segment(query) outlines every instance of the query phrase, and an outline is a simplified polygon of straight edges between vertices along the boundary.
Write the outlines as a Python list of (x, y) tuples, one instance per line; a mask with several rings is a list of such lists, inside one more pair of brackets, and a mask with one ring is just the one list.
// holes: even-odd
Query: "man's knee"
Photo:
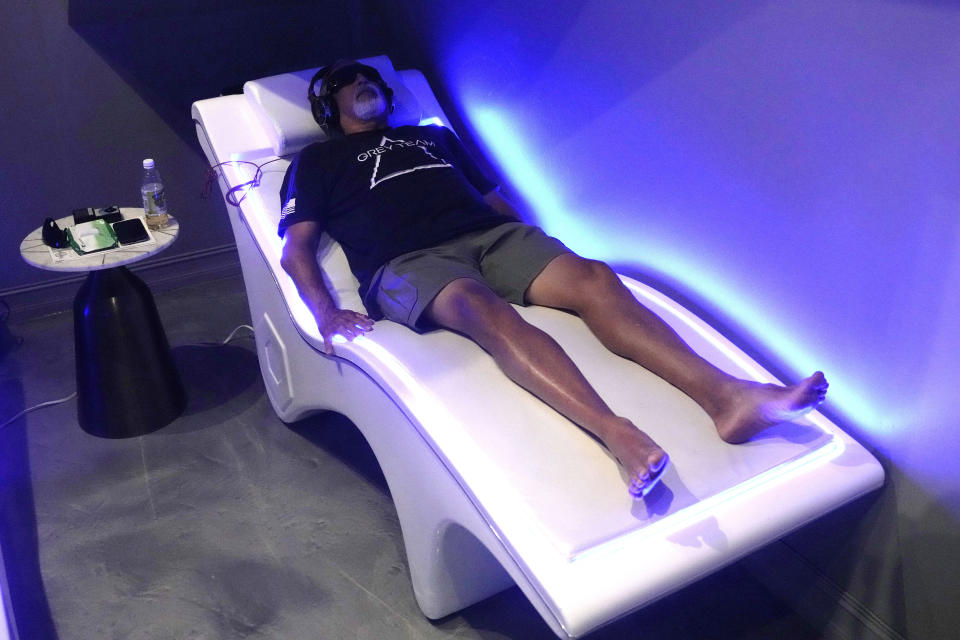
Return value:
[(602, 301), (612, 290), (621, 286), (619, 278), (613, 270), (604, 262), (587, 258), (577, 257), (576, 261), (573, 262), (569, 285), (577, 294), (576, 298), (584, 305), (588, 305), (593, 301)]
[(429, 319), (441, 326), (473, 335), (478, 332), (494, 330), (500, 325), (505, 314), (514, 313), (512, 307), (489, 288), (485, 283), (469, 278), (463, 278), (452, 281), (444, 287), (428, 307), (426, 313)]

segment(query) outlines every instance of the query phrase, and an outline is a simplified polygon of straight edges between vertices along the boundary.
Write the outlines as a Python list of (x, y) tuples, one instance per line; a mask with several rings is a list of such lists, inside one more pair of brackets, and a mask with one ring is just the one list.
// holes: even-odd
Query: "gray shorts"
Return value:
[(432, 248), (407, 253), (388, 262), (375, 273), (366, 297), (369, 302), (375, 302), (386, 318), (419, 330), (426, 328), (420, 324), (421, 316), (426, 308), (445, 286), (456, 279), (469, 278), (485, 283), (490, 289), (509, 302), (523, 306), (526, 290), (539, 273), (557, 256), (571, 252), (560, 241), (547, 235), (537, 227), (518, 222), (508, 222), (489, 229), (469, 233)]

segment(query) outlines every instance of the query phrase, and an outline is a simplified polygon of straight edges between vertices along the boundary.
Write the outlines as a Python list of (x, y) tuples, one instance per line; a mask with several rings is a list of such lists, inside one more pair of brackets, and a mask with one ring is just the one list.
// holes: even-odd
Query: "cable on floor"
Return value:
[(61, 399), (44, 402), (24, 410), (15, 415), (0, 425), (0, 430), (15, 421), (22, 416), (32, 411), (50, 406), (58, 405), (73, 399), (77, 396), (77, 392), (73, 392), (72, 394)]
[[(72, 394), (60, 399), (48, 401), (23, 410), (7, 420), (0, 425), (1, 429), (14, 422), (22, 416), (35, 410), (64, 403), (77, 397), (77, 392), (73, 392)], [(233, 339), (237, 332), (244, 328), (250, 330), (251, 334), (256, 332), (251, 325), (241, 324), (234, 329), (227, 337), (226, 339), (219, 343), (201, 343), (201, 346), (226, 345)]]
[(225, 340), (220, 343), (221, 345), (225, 345), (229, 343), (237, 332), (242, 329), (248, 329), (251, 333), (255, 335), (255, 331), (254, 327), (245, 324), (241, 324), (232, 331)]

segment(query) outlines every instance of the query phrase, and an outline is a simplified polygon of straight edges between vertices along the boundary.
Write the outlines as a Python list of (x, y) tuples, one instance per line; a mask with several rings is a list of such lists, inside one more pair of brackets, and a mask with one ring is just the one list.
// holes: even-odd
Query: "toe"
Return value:
[(650, 472), (654, 474), (658, 474), (662, 472), (665, 468), (670, 457), (665, 454), (656, 461), (651, 465)]
[(669, 463), (669, 457), (665, 453), (646, 471), (642, 475), (638, 474), (631, 480), (628, 491), (634, 498), (642, 498), (649, 494), (659, 483)]

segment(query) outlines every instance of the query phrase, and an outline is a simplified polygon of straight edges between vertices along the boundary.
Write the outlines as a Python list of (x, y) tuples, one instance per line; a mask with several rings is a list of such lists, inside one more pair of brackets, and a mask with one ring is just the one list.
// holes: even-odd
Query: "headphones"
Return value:
[(342, 59), (318, 70), (311, 80), (308, 90), (308, 98), (314, 118), (326, 134), (341, 133), (339, 110), (334, 95), (341, 87), (352, 83), (358, 73), (379, 86), (386, 100), (390, 114), (394, 111), (393, 97), (394, 93), (375, 68), (350, 60)]

